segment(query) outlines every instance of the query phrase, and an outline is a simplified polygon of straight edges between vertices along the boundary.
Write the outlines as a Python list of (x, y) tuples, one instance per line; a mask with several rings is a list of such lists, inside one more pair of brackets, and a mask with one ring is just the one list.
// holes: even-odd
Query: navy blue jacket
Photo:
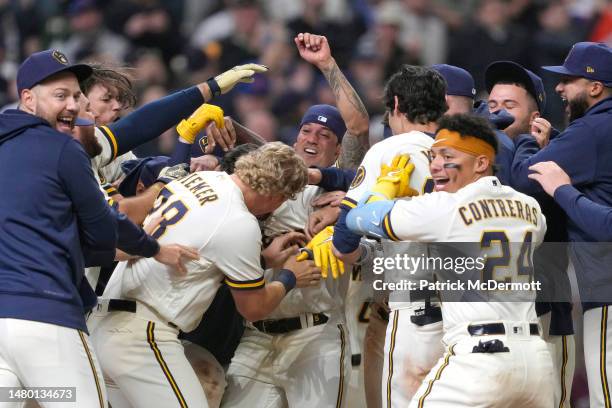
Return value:
[(554, 199), (565, 212), (570, 220), (579, 228), (587, 233), (592, 240), (602, 242), (612, 242), (612, 207), (598, 204), (590, 200), (583, 194), (574, 187), (570, 185), (560, 186), (555, 192)]
[(0, 116), (0, 318), (13, 318), (43, 322), (86, 331), (82, 297), (90, 298), (92, 291), (84, 279), (84, 259), (81, 247), (90, 252), (113, 253), (117, 239), (117, 224), (93, 174), (89, 158), (79, 143), (69, 135), (57, 132), (43, 119), (18, 110), (9, 110)]
[[(591, 107), (584, 116), (571, 122), (567, 129), (556, 137), (543, 149), (539, 150), (534, 138), (528, 135), (519, 136), (515, 141), (516, 147), (515, 159), (513, 163), (512, 183), (518, 190), (533, 195), (543, 194), (540, 185), (526, 176), (531, 172), (527, 168), (535, 163), (545, 161), (554, 161), (569, 174), (573, 185), (587, 198), (595, 203), (612, 207), (612, 147), (610, 136), (612, 132), (612, 98), (607, 98)], [(594, 241), (593, 236), (602, 236), (605, 226), (599, 225), (597, 231), (587, 231), (570, 218), (567, 223), (568, 237), (571, 242), (570, 253), (576, 272), (582, 301), (589, 303), (586, 308), (604, 304), (612, 304), (612, 274), (609, 270), (612, 260), (612, 251), (608, 251), (603, 245), (585, 244)]]
[(511, 169), (514, 157), (515, 151), (514, 143), (507, 134), (499, 130), (494, 130), (498, 141), (498, 151), (495, 160), (496, 172), (495, 174), (503, 185), (509, 185), (511, 178)]

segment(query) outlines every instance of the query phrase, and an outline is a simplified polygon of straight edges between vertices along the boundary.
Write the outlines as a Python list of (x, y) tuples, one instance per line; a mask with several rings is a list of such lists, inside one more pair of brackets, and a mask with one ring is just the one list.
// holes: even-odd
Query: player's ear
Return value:
[(474, 165), (474, 169), (476, 173), (482, 174), (486, 173), (488, 169), (492, 164), (487, 156), (483, 155), (477, 156)]
[(601, 95), (604, 90), (604, 87), (602, 83), (598, 81), (593, 81), (590, 83), (589, 92), (589, 96), (594, 97), (592, 98), (597, 98)]
[(396, 116), (399, 112), (399, 108), (398, 110), (399, 105), (399, 101), (397, 95), (395, 95), (394, 98), (394, 113)]
[(530, 116), (529, 121), (530, 126), (534, 120), (535, 119), (541, 117), (541, 115), (539, 111), (533, 111)]
[(33, 89), (23, 89), (20, 96), (20, 106), (26, 111), (30, 113), (34, 113), (36, 105), (36, 95)]

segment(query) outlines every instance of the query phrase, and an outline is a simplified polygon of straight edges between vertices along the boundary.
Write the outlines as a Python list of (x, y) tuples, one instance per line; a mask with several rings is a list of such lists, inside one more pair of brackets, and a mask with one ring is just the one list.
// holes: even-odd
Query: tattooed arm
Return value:
[(343, 138), (341, 154), (338, 160), (339, 166), (343, 168), (357, 168), (369, 147), (368, 137), (369, 129), (369, 117), (365, 107), (354, 89), (339, 68), (331, 53), (326, 37), (307, 33), (300, 33), (294, 40), (301, 57), (321, 70), (331, 87), (335, 96), (337, 107), (347, 127), (347, 131)]

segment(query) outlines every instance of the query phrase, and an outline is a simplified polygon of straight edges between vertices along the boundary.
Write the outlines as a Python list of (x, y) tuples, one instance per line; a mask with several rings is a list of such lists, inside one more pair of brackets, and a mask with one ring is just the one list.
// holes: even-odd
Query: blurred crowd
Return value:
[[(383, 108), (380, 99), (384, 80), (403, 63), (427, 65), (447, 63), (465, 68), (474, 75), (478, 92), (483, 92), (485, 67), (493, 60), (513, 60), (543, 76), (549, 95), (554, 93), (554, 80), (538, 67), (560, 63), (573, 43), (585, 40), (612, 43), (612, 0), (306, 0), (296, 1), (272, 0), (0, 0), (0, 107), (16, 102), (15, 75), (20, 62), (32, 52), (51, 47), (62, 50), (71, 61), (100, 61), (118, 67), (129, 67), (138, 93), (138, 106), (186, 85), (193, 84), (238, 64), (255, 61), (271, 67), (268, 75), (257, 77), (254, 85), (241, 87), (215, 101), (230, 115), (268, 140), (280, 140), (290, 144), (297, 133), (295, 126), (307, 107), (314, 103), (334, 103), (333, 95), (325, 80), (314, 67), (300, 59), (293, 44), (293, 37), (300, 32), (311, 32), (327, 36), (336, 60), (365, 103), (372, 119), (371, 137), (375, 139), (382, 133), (379, 123)], [(143, 156), (170, 152), (176, 136), (169, 133), (136, 152)], [(563, 128), (563, 109), (559, 98), (551, 98), (544, 115), (557, 127)]]

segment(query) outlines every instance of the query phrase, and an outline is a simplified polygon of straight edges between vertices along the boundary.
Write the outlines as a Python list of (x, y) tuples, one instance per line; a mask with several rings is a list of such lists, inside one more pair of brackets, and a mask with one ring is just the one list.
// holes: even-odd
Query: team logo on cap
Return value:
[(586, 72), (589, 73), (593, 73), (595, 72), (594, 68), (590, 66), (586, 66)]
[(319, 115), (317, 118), (318, 121), (321, 122), (326, 123), (327, 121), (327, 117)]
[(539, 101), (542, 102), (543, 102), (544, 97), (542, 93), (539, 93), (538, 96)]
[(61, 52), (57, 50), (53, 50), (52, 55), (53, 58), (58, 62), (64, 65), (66, 65), (68, 64), (68, 60), (66, 56)]

